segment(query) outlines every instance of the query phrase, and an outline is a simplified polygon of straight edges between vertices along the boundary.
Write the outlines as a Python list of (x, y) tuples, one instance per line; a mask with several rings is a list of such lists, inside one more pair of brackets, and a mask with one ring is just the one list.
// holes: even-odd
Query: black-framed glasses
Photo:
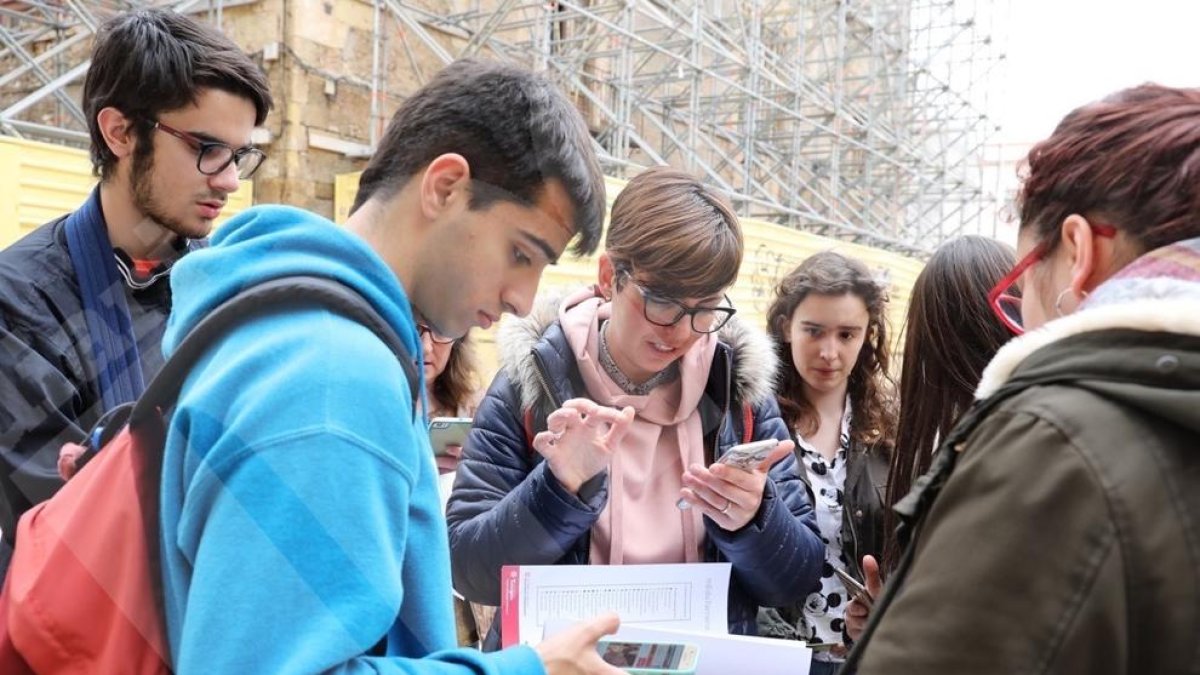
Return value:
[(266, 154), (250, 145), (235, 149), (224, 143), (204, 140), (190, 133), (176, 129), (160, 121), (155, 121), (154, 128), (180, 139), (197, 152), (197, 170), (204, 175), (216, 175), (222, 172), (232, 163), (237, 166), (239, 180), (249, 179), (262, 164)]
[(451, 344), (456, 342), (456, 338), (447, 337), (440, 334), (435, 331), (428, 325), (418, 323), (417, 327), (419, 335), (428, 335), (433, 343), (440, 344)]
[(646, 320), (653, 324), (663, 327), (675, 326), (685, 315), (690, 317), (691, 329), (696, 333), (707, 334), (719, 331), (736, 312), (728, 295), (723, 295), (724, 305), (716, 307), (689, 307), (674, 299), (658, 294), (643, 287), (633, 280), (630, 273), (625, 271), (624, 275), (629, 284), (640, 293), (643, 303), (643, 312)]

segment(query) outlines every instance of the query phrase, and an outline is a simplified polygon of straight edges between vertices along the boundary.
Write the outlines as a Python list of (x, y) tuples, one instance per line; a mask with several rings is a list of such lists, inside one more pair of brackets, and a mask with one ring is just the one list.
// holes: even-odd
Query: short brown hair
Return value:
[(1146, 84), (1118, 92), (1101, 101), (1080, 107), (1065, 116), (1049, 138), (1032, 147), (1026, 161), (1026, 175), (1017, 198), (1021, 229), (1033, 228), (1038, 241), (1048, 241), (1052, 251), (1059, 241), (1062, 222), (1073, 213), (1111, 223), (1146, 252), (1200, 234), (1200, 89), (1182, 89)]
[(655, 292), (671, 298), (707, 297), (723, 291), (735, 282), (743, 255), (743, 240), (739, 222), (728, 203), (711, 188), (687, 173), (668, 167), (653, 167), (634, 177), (615, 199), (605, 245), (606, 251), (618, 271), (631, 273), (635, 270), (645, 276), (641, 282)]
[(83, 106), (91, 139), (91, 158), (94, 170), (106, 181), (118, 162), (100, 132), (97, 116), (102, 109), (112, 107), (135, 121), (139, 151), (148, 154), (152, 149), (151, 133), (160, 113), (180, 109), (194, 102), (202, 88), (215, 88), (246, 99), (254, 105), (256, 126), (264, 122), (273, 103), (266, 77), (260, 68), (231, 40), (215, 28), (169, 10), (150, 8), (121, 13), (100, 27), (83, 89)]

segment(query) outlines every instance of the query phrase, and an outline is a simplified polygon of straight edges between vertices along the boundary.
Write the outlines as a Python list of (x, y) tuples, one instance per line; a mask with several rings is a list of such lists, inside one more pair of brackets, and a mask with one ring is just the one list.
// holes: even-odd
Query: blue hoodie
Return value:
[[(170, 421), (164, 457), (161, 510), (164, 605), (174, 667), (177, 673), (543, 673), (539, 658), (529, 647), (489, 655), (455, 647), (447, 534), (437, 490), (436, 469), (423, 422), (414, 417), (412, 392), (392, 351), (365, 326), (316, 307), (249, 320), (213, 344), (187, 380)], [(395, 275), (364, 241), (324, 219), (301, 210), (270, 205), (244, 211), (219, 230), (210, 248), (190, 254), (172, 272), (174, 306), (162, 344), (168, 357), (194, 325), (219, 304), (250, 284), (302, 273), (335, 278), (360, 292), (399, 334), (414, 356), (422, 353), (410, 305)], [(388, 657), (363, 657), (386, 636)]]

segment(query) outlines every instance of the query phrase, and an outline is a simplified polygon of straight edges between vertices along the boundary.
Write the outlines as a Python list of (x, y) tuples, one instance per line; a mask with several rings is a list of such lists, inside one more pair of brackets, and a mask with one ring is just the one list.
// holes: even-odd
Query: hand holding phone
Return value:
[(619, 626), (619, 617), (614, 613), (609, 613), (585, 622), (574, 625), (560, 633), (543, 640), (534, 648), (548, 675), (620, 675), (620, 670), (613, 666), (604, 662), (597, 649), (597, 641), (615, 632)]
[(732, 448), (726, 452), (718, 462), (707, 467), (697, 464), (689, 465), (682, 476), (683, 486), (680, 491), (677, 506), (682, 509), (695, 507), (701, 510), (704, 516), (726, 532), (736, 532), (753, 520), (758, 513), (763, 502), (770, 467), (794, 450), (794, 442), (790, 440), (780, 441), (771, 439)]
[(859, 641), (864, 633), (873, 609), (873, 598), (878, 596), (882, 592), (883, 586), (878, 563), (873, 555), (864, 555), (861, 561), (861, 567), (866, 584), (867, 594), (854, 596), (851, 602), (847, 605), (845, 615), (845, 629), (847, 638), (853, 642)]
[[(778, 439), (767, 439), (743, 444), (736, 445), (729, 448), (715, 463), (735, 467), (743, 471), (751, 471), (767, 459), (780, 443)], [(680, 498), (676, 504), (677, 508), (683, 510), (690, 509), (691, 505), (686, 499)]]
[(865, 585), (856, 579), (843, 569), (834, 567), (834, 571), (837, 576), (850, 595), (864, 604), (869, 607), (873, 604), (874, 598)]
[(633, 675), (692, 675), (695, 671), (698, 660), (698, 646), (686, 643), (633, 642), (602, 640), (597, 643), (597, 650), (605, 662), (622, 669)]
[(463, 447), (473, 422), (471, 418), (434, 417), (430, 422), (429, 433), (431, 446), (435, 455), (441, 456), (449, 454), (446, 448), (450, 446)]

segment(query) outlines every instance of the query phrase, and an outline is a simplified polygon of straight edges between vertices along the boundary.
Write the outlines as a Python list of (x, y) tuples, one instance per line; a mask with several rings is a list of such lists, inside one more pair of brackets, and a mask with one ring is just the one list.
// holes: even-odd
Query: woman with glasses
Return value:
[[(417, 324), (422, 343), (424, 358), (424, 376), (428, 406), (428, 418), (473, 418), (478, 402), (478, 383), (473, 345), (469, 333), (458, 339), (442, 336), (424, 324)], [(462, 447), (448, 446), (443, 449), (438, 447), (437, 464), (440, 474), (447, 474), (455, 471), (461, 458)]]
[[(455, 586), (471, 601), (499, 604), (501, 565), (677, 563), (727, 561), (733, 565), (728, 623), (731, 632), (754, 634), (756, 606), (796, 603), (816, 583), (823, 552), (803, 486), (796, 476), (789, 435), (775, 404), (770, 377), (776, 360), (769, 338), (739, 322), (726, 292), (736, 278), (744, 250), (739, 223), (728, 205), (706, 186), (683, 172), (655, 167), (634, 178), (615, 200), (596, 286), (537, 306), (530, 317), (503, 325), (499, 338), (502, 367), (475, 419), (448, 511)], [(744, 440), (776, 439), (782, 442), (764, 462), (747, 470), (715, 463), (730, 447)]]
[[(1200, 90), (1142, 85), (1074, 110), (1029, 154), (1027, 175), (1018, 195), (1020, 222), (1017, 265), (992, 294), (992, 308), (1021, 335), (1002, 348), (984, 372), (976, 403), (945, 440), (929, 474), (898, 507), (916, 532), (853, 658), (860, 661), (859, 673), (916, 674), (1085, 673), (1090, 675), (1200, 673), (1200, 347)], [(1020, 289), (1019, 314), (1010, 312), (1012, 289)]]
[(851, 595), (836, 575), (835, 569), (863, 578), (858, 562), (864, 554), (879, 555), (883, 544), (883, 496), (895, 423), (888, 370), (890, 357), (886, 322), (887, 292), (862, 262), (828, 250), (807, 258), (781, 281), (767, 315), (768, 330), (776, 343), (779, 361), (776, 377), (780, 409), (795, 439), (799, 476), (805, 481), (825, 546), (820, 585), (794, 606), (761, 611), (760, 632), (780, 637), (797, 638), (821, 646), (814, 654), (810, 672), (819, 675), (835, 672), (845, 655), (845, 609)]
[[(478, 386), (474, 354), (469, 332), (459, 339), (442, 336), (427, 325), (418, 324), (417, 328), (422, 342), (424, 361), (424, 377), (428, 407), (427, 418), (470, 418), (474, 416), (478, 402), (477, 391)], [(454, 610), (459, 646), (476, 646), (493, 619), (493, 608), (470, 604), (456, 595), (454, 599)], [(435, 448), (435, 460), (439, 474), (439, 487), (444, 503), (448, 498), (462, 454), (462, 446), (448, 445), (442, 448)]]

